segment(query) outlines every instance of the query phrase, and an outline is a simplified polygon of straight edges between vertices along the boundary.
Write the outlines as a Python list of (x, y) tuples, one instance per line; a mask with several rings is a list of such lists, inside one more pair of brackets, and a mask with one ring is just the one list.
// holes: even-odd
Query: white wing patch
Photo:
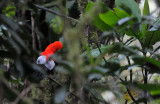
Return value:
[(39, 56), (36, 62), (36, 64), (45, 64), (46, 62), (46, 56), (42, 55), (43, 56)]
[(52, 70), (54, 68), (55, 64), (55, 62), (51, 59), (49, 60), (45, 63), (45, 66), (50, 70)]

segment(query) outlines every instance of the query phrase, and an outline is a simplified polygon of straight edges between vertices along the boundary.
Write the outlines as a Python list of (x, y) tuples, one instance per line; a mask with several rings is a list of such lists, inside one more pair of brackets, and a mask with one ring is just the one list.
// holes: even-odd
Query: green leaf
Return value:
[(94, 21), (94, 25), (102, 31), (104, 32), (105, 31), (112, 29), (112, 27), (102, 21), (99, 17), (100, 16), (96, 16), (95, 20)]
[(150, 15), (150, 11), (149, 7), (148, 0), (145, 0), (143, 11), (143, 15), (147, 15), (146, 16)]
[[(145, 91), (150, 91), (148, 92), (153, 91), (160, 91), (160, 85), (156, 84), (142, 84), (134, 82), (133, 84), (132, 82), (133, 85), (140, 89), (144, 90)], [(124, 85), (130, 85), (132, 83), (127, 82), (123, 82)]]
[(100, 13), (103, 13), (108, 11), (109, 9), (104, 2), (96, 3), (94, 3), (90, 1), (91, 2), (87, 2), (89, 3), (87, 4), (85, 12), (90, 12), (91, 8), (92, 9), (97, 5), (98, 5), (102, 8), (101, 9)]
[(62, 20), (59, 16), (55, 16), (51, 21), (50, 26), (53, 30), (55, 33), (60, 34), (61, 33), (63, 29), (63, 25), (64, 25)]
[(11, 17), (15, 16), (16, 6), (15, 8), (14, 3), (10, 3), (9, 7), (8, 5), (3, 11), (2, 9), (3, 14), (4, 12), (6, 16)]
[(150, 70), (149, 71), (152, 73), (153, 72), (160, 72), (160, 62), (158, 61), (153, 58), (145, 57), (139, 56), (135, 56), (134, 58), (133, 56), (133, 60), (135, 64), (140, 65), (145, 65), (146, 68)]
[[(150, 11), (149, 7), (148, 0), (145, 0), (143, 11), (143, 15), (146, 16), (150, 15)], [(142, 31), (143, 37), (147, 31), (148, 24), (147, 26), (147, 24), (143, 24), (142, 27)]]
[(119, 19), (112, 10), (109, 10), (109, 11), (103, 14), (99, 14), (100, 19), (105, 23), (112, 27), (113, 28), (117, 23)]
[(86, 7), (86, 10), (84, 11), (89, 12), (92, 7), (93, 7), (94, 3), (90, 1), (90, 3), (89, 1)]
[(117, 8), (118, 8), (127, 12), (127, 13), (132, 14), (136, 17), (137, 17), (137, 18), (140, 23), (141, 19), (141, 12), (137, 4), (134, 0), (116, 0), (115, 3)]
[(121, 54), (127, 55), (125, 56), (135, 55), (136, 53), (136, 51), (132, 48), (121, 43), (115, 43), (111, 45), (113, 46), (106, 51), (110, 54), (116, 53)]
[[(100, 52), (98, 48), (94, 49), (91, 50), (91, 55), (94, 57), (96, 57), (100, 55)], [(104, 51), (108, 49), (112, 46), (109, 45), (104, 45), (100, 47), (100, 50), (103, 52), (101, 53), (106, 52)]]
[(144, 39), (144, 46), (148, 48), (152, 48), (152, 44), (153, 46), (156, 42), (160, 41), (160, 37), (159, 33), (160, 35), (160, 30), (156, 30), (158, 31), (148, 31), (147, 30), (146, 35)]
[(126, 18), (124, 17), (129, 17), (130, 15), (126, 12), (117, 8), (114, 8), (115, 13), (119, 19)]
[(160, 91), (160, 85), (156, 84), (146, 84), (148, 85), (144, 84), (137, 84), (137, 87), (144, 90), (151, 91)]
[[(98, 57), (100, 55), (100, 52), (98, 48), (95, 48), (95, 49), (91, 49), (89, 51), (87, 50), (87, 52), (82, 53), (82, 56), (87, 55), (89, 54), (90, 57), (92, 56), (94, 58)], [(105, 52), (107, 49), (109, 49), (111, 46), (110, 45), (101, 45), (100, 49), (102, 53)], [(87, 54), (88, 51), (88, 54)], [(91, 55), (91, 56), (90, 55)]]
[[(95, 18), (93, 22), (94, 25), (102, 31), (105, 32), (103, 31), (109, 30), (112, 28), (107, 24), (105, 24), (100, 18), (98, 14), (96, 17), (95, 15)], [(98, 4), (99, 3), (94, 3), (90, 1), (90, 3), (89, 1), (86, 7), (86, 12), (88, 12), (93, 8), (95, 7), (93, 6)], [(105, 12), (109, 10), (105, 5), (103, 2), (100, 3), (101, 7), (101, 12), (99, 13), (101, 13)]]
[[(156, 95), (160, 94), (160, 89), (156, 91), (152, 90), (154, 91), (151, 91), (151, 95)], [(159, 85), (159, 87), (160, 87), (160, 86)]]
[(135, 56), (134, 58), (133, 56), (133, 60), (134, 60), (136, 64), (143, 65), (147, 62), (152, 63), (157, 66), (160, 67), (160, 62), (152, 58), (139, 56)]
[[(111, 54), (117, 53), (118, 54), (122, 54), (126, 56), (136, 55), (137, 54), (137, 50), (136, 50), (133, 48), (125, 45), (121, 43), (114, 43), (111, 45), (107, 45), (108, 48), (103, 51), (105, 52), (101, 52), (103, 53), (99, 55), (99, 58), (98, 56), (95, 62), (95, 64), (100, 63), (102, 59), (105, 55), (106, 53)], [(113, 62), (116, 64), (117, 64), (117, 62)]]

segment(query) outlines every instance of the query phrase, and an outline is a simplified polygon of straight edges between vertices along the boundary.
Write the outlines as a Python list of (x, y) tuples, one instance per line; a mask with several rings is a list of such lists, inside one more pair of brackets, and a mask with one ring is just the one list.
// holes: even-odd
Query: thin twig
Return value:
[[(94, 43), (96, 44), (98, 49), (101, 54), (102, 54), (102, 52), (98, 44), (99, 43)], [(103, 60), (104, 60), (106, 64), (107, 62), (104, 56), (103, 55)]]
[(58, 13), (45, 7), (35, 4), (33, 4), (35, 7), (46, 11), (51, 13), (55, 15), (57, 15), (64, 18), (74, 20), (78, 22), (79, 21), (75, 19), (66, 15)]
[(34, 25), (34, 19), (32, 11), (31, 13), (31, 21), (32, 33), (32, 46), (33, 50), (36, 50), (36, 38)]
[(125, 104), (129, 103), (128, 102), (128, 100), (125, 100)]
[[(132, 75), (133, 77), (132, 68), (130, 71), (130, 81), (132, 84)], [(127, 56), (127, 60), (130, 67), (131, 66), (131, 62), (130, 61), (129, 56)]]
[(127, 87), (127, 91), (132, 100), (135, 104), (138, 104), (132, 95), (129, 89)]
[(127, 40), (124, 44), (126, 44), (130, 41), (134, 39), (134, 37), (132, 37), (128, 39)]
[(144, 69), (142, 65), (142, 71), (143, 79), (145, 77), (144, 73)]
[[(61, 83), (50, 77), (48, 78), (60, 86), (63, 86)], [(69, 89), (67, 89), (68, 92), (75, 97), (75, 98), (80, 99), (78, 96), (73, 93), (74, 92), (69, 91)]]
[(137, 39), (133, 39), (130, 41), (129, 42), (127, 45), (128, 46), (134, 41)]
[(32, 89), (33, 85), (30, 85), (30, 86), (23, 90), (18, 96), (13, 103), (10, 104), (17, 104), (20, 100), (21, 99)]
[(149, 58), (150, 57), (154, 54), (156, 54), (154, 53), (160, 49), (160, 46), (159, 46), (150, 54)]
[(1, 80), (0, 82), (0, 103), (3, 104), (3, 92)]
[(153, 74), (152, 73), (148, 80), (148, 82), (151, 78)]

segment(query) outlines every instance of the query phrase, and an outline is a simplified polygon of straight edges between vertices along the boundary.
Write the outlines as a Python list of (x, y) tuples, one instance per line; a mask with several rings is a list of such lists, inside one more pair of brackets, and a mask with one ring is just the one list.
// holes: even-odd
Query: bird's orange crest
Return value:
[(54, 54), (55, 52), (63, 47), (62, 43), (59, 41), (54, 41), (56, 42), (49, 44), (51, 45), (48, 45), (44, 52), (41, 53), (41, 55), (45, 55), (46, 56), (46, 60), (48, 60), (49, 56)]

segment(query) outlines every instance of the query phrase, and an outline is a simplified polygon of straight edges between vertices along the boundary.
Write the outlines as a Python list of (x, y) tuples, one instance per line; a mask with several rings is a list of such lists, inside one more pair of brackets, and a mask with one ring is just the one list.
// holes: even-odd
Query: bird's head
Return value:
[(63, 46), (61, 42), (59, 41), (54, 41), (56, 42), (52, 43), (52, 47), (56, 49), (57, 50), (61, 49)]

